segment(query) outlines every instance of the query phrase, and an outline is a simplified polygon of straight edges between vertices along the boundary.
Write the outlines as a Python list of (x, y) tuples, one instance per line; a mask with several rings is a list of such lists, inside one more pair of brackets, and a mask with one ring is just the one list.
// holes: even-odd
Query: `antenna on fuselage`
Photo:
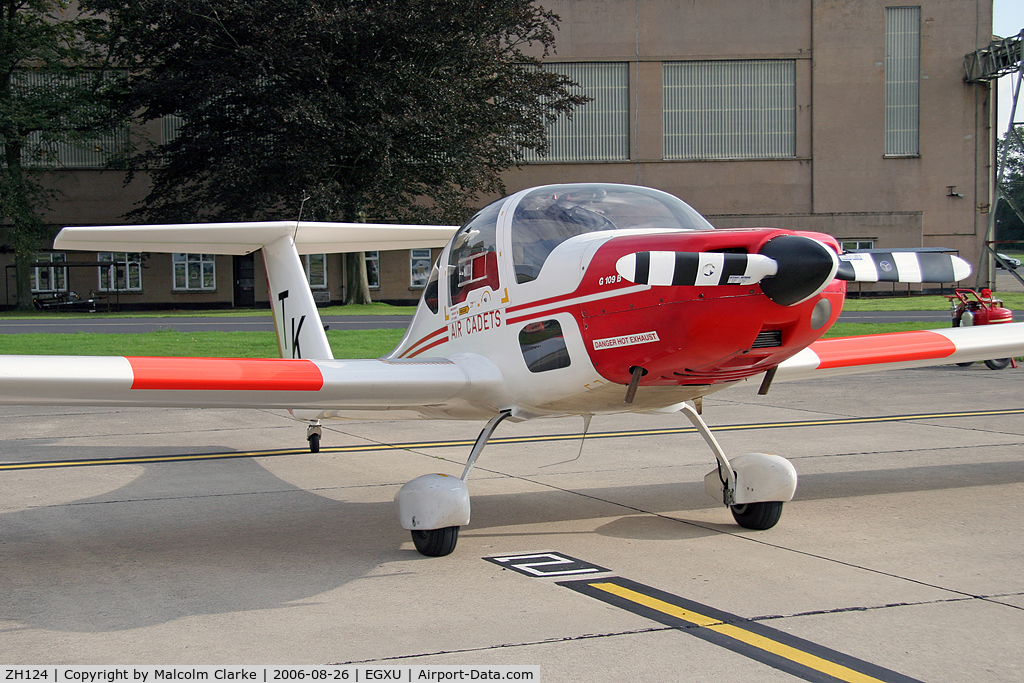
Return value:
[(295, 233), (293, 236), (293, 240), (297, 238), (297, 234), (300, 226), (305, 204), (312, 196), (308, 194), (304, 194), (302, 198), (300, 203), (300, 207), (296, 223)]

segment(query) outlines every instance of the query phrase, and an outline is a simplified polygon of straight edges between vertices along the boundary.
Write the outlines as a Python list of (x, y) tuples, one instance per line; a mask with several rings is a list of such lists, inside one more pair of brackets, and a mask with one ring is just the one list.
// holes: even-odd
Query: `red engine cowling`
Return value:
[[(846, 290), (844, 281), (831, 280), (824, 290), (806, 300), (788, 305), (777, 303), (757, 284), (729, 284), (713, 286), (658, 286), (624, 297), (603, 298), (581, 305), (579, 322), (593, 363), (602, 376), (616, 383), (627, 384), (635, 367), (645, 370), (641, 385), (706, 385), (738, 380), (768, 370), (819, 338), (839, 316)], [(710, 252), (758, 254), (775, 237), (798, 235), (812, 238), (838, 251), (836, 241), (828, 235), (762, 228), (655, 235), (631, 236), (612, 239), (598, 250), (588, 267), (580, 290), (606, 291), (608, 287), (624, 288), (632, 284), (624, 281), (607, 284), (619, 258), (640, 251)]]

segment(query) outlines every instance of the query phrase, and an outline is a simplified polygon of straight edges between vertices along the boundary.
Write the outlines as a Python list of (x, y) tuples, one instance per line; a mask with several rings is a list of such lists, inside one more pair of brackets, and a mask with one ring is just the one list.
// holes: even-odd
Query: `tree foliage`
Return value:
[(4, 224), (15, 253), (18, 307), (31, 307), (28, 266), (46, 233), (41, 214), (48, 208), (52, 195), (42, 182), (43, 168), (53, 171), (50, 157), (55, 144), (73, 144), (110, 129), (114, 124), (104, 103), (103, 83), (105, 20), (67, 0), (5, 0), (0, 6), (0, 144), (3, 154), (0, 165), (0, 224)]
[(997, 203), (996, 216), (996, 240), (1012, 240), (1024, 243), (1024, 143), (1024, 126), (1018, 126), (1015, 131), (1009, 131), (998, 144), (999, 167), (1002, 173), (1000, 183), (1002, 196)]
[(96, 0), (90, 5), (108, 12), (120, 37), (113, 52), (120, 64), (137, 65), (125, 92), (127, 107), (146, 121), (172, 115), (181, 117), (180, 135), (136, 158), (138, 166), (153, 173), (153, 190), (137, 213), (149, 220), (247, 220), (297, 214), (302, 200), (308, 198), (304, 216), (321, 220), (459, 220), (480, 195), (502, 192), (501, 173), (521, 160), (522, 149), (544, 150), (544, 120), (569, 111), (586, 100), (569, 92), (567, 78), (539, 69), (539, 60), (526, 53), (547, 54), (553, 45), (557, 16), (523, 0)]

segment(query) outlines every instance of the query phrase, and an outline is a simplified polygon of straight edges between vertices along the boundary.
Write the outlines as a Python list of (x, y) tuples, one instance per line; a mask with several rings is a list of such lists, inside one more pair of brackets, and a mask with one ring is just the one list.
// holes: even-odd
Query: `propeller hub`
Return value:
[(770, 240), (761, 248), (759, 253), (772, 259), (777, 263), (777, 272), (774, 277), (761, 281), (761, 288), (767, 297), (780, 305), (791, 306), (807, 300), (824, 290), (835, 276), (839, 265), (838, 256), (832, 249), (818, 240), (798, 235), (781, 235)]

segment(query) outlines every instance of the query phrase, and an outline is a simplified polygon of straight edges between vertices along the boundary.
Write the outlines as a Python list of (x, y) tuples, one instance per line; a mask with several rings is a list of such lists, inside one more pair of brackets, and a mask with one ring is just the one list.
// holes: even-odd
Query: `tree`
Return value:
[(1024, 143), (1024, 126), (1018, 126), (1015, 130), (1009, 131), (998, 143), (999, 168), (1001, 172), (999, 180), (1001, 197), (997, 200), (996, 217), (996, 241), (1019, 241), (1024, 243)]
[(0, 144), (4, 150), (0, 170), (0, 223), (6, 225), (15, 256), (18, 308), (31, 308), (30, 270), (29, 265), (47, 233), (41, 217), (53, 196), (44, 185), (42, 167), (52, 166), (50, 157), (56, 144), (75, 144), (110, 129), (113, 124), (103, 103), (103, 80), (105, 21), (86, 10), (79, 10), (69, 0), (5, 0), (0, 7)]
[(246, 220), (297, 215), (302, 197), (308, 198), (304, 216), (321, 220), (459, 221), (481, 195), (503, 192), (501, 173), (521, 161), (523, 149), (545, 151), (544, 121), (572, 110), (587, 99), (569, 92), (569, 79), (540, 69), (538, 59), (525, 53), (547, 54), (553, 45), (557, 16), (522, 0), (95, 0), (92, 5), (108, 11), (121, 37), (114, 53), (121, 63), (139, 65), (126, 92), (128, 105), (144, 122), (171, 115), (182, 117), (179, 136), (136, 158), (137, 168), (151, 171), (154, 188), (136, 214), (149, 220)]

